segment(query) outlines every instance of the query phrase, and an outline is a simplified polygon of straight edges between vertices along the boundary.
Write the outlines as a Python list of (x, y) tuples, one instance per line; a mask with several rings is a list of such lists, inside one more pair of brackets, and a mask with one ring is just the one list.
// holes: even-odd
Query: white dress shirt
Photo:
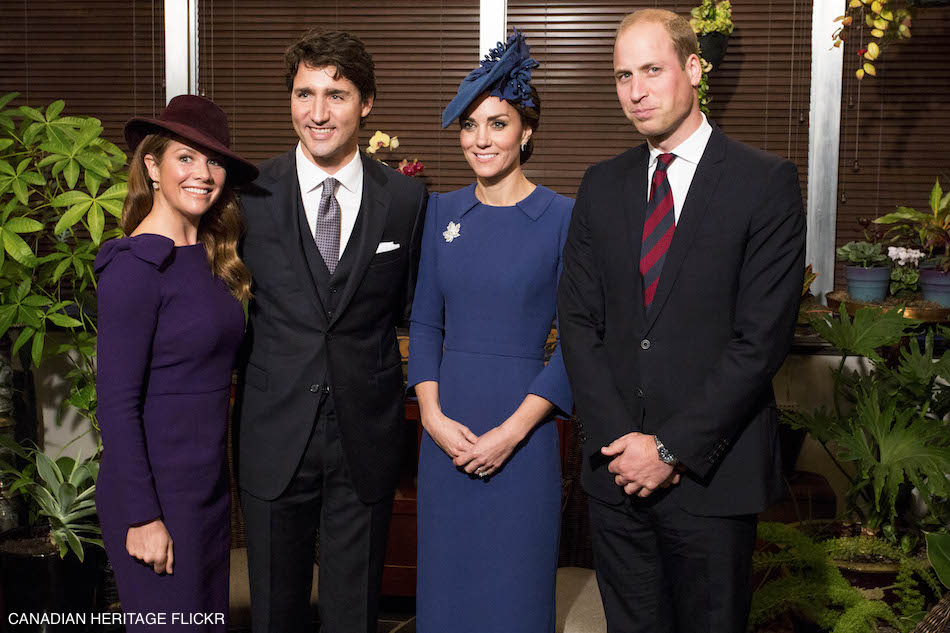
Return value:
[[(667, 177), (672, 191), (674, 207), (674, 222), (678, 224), (681, 212), (684, 207), (687, 195), (698, 164), (704, 152), (712, 131), (705, 114), (702, 114), (702, 123), (694, 133), (670, 152), (676, 156), (667, 169)], [(658, 156), (666, 152), (649, 145), (649, 150), (647, 198), (649, 201), (650, 189), (650, 183), (656, 168)]]
[[(353, 159), (332, 176), (340, 183), (336, 188), (335, 195), (341, 209), (340, 242), (339, 255), (342, 257), (355, 225), (362, 199), (363, 167), (358, 150)], [(308, 159), (305, 155), (299, 142), (296, 151), (296, 167), (307, 223), (310, 229), (311, 237), (315, 239), (316, 224), (324, 180), (331, 176)]]

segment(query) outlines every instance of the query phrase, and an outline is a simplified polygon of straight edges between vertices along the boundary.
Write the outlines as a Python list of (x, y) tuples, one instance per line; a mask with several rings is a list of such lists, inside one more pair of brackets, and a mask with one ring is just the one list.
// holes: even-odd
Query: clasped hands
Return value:
[(476, 435), (466, 426), (441, 414), (438, 420), (427, 426), (427, 431), (436, 444), (452, 459), (454, 464), (468, 474), (475, 474), (481, 477), (489, 476), (497, 472), (509, 458), (521, 439), (507, 426), (503, 424), (491, 429), (480, 436)]
[(615, 483), (622, 488), (627, 495), (635, 495), (645, 498), (658, 488), (665, 488), (679, 483), (682, 467), (668, 464), (659, 459), (654, 436), (633, 432), (616, 439), (600, 450), (603, 455), (613, 458), (608, 465), (608, 471), (615, 475)]

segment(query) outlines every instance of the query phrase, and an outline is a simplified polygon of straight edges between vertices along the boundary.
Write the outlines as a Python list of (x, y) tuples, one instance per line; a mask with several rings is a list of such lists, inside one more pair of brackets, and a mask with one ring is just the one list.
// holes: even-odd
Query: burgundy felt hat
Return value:
[(228, 180), (235, 185), (245, 183), (255, 179), (258, 174), (257, 168), (250, 162), (239, 156), (230, 149), (228, 123), (227, 116), (221, 108), (208, 99), (195, 95), (179, 95), (172, 99), (157, 119), (137, 117), (131, 119), (125, 124), (124, 135), (129, 148), (133, 151), (146, 136), (152, 133), (169, 132), (202, 149), (222, 157), (227, 161)]

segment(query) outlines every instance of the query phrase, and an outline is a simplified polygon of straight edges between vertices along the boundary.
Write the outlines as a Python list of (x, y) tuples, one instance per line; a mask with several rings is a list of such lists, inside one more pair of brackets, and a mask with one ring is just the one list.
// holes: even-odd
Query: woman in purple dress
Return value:
[(530, 84), (530, 70), (536, 66), (521, 35), (516, 33), (466, 78), (443, 114), (443, 127), (458, 120), (460, 146), (477, 179), (465, 189), (430, 196), (410, 329), (409, 384), (416, 387), (424, 430), (418, 474), (417, 630), (421, 633), (553, 633), (555, 622), (555, 594), (561, 488), (557, 429), (552, 422), (553, 409), (571, 412), (572, 399), (559, 348), (545, 366), (544, 349), (554, 319), (561, 255), (574, 202), (528, 180), (520, 167), (532, 152), (532, 134), (539, 124), (540, 98)]
[(245, 328), (241, 302), (250, 296), (250, 275), (235, 251), (241, 229), (240, 213), (232, 187), (255, 178), (257, 169), (229, 150), (227, 115), (211, 101), (186, 94), (173, 99), (158, 119), (132, 119), (125, 127), (126, 140), (133, 151), (127, 195), (120, 224), (127, 237), (105, 243), (95, 261), (98, 284), (97, 396), (103, 451), (96, 498), (106, 550), (114, 569), (128, 632), (154, 628), (187, 631), (227, 631), (230, 530), (226, 437), (232, 366)]

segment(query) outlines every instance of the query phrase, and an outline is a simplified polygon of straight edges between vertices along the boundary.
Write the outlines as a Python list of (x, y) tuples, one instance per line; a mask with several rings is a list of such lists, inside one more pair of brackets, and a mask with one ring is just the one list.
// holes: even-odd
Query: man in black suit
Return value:
[(743, 633), (750, 596), (750, 568), (757, 514), (781, 491), (775, 404), (771, 383), (790, 346), (803, 276), (804, 220), (798, 176), (792, 163), (729, 139), (701, 114), (696, 91), (702, 72), (696, 38), (686, 20), (668, 11), (644, 10), (627, 16), (618, 29), (614, 53), (616, 89), (624, 112), (649, 142), (588, 169), (580, 187), (565, 248), (559, 292), (559, 323), (564, 358), (572, 384), (585, 452), (584, 485), (590, 497), (595, 565), (610, 633)]
[(289, 48), (285, 57), (292, 119), (299, 141), (295, 149), (263, 163), (254, 188), (241, 196), (247, 227), (241, 253), (254, 278), (237, 406), (239, 482), (247, 528), (253, 630), (257, 633), (310, 631), (309, 601), (315, 540), (319, 528), (320, 550), (319, 571), (320, 617), (324, 633), (375, 632), (386, 537), (398, 471), (403, 419), (403, 379), (395, 331), (397, 323), (408, 322), (427, 197), (423, 182), (406, 177), (358, 152), (358, 131), (373, 105), (376, 89), (373, 60), (357, 38), (343, 32), (311, 33)]

